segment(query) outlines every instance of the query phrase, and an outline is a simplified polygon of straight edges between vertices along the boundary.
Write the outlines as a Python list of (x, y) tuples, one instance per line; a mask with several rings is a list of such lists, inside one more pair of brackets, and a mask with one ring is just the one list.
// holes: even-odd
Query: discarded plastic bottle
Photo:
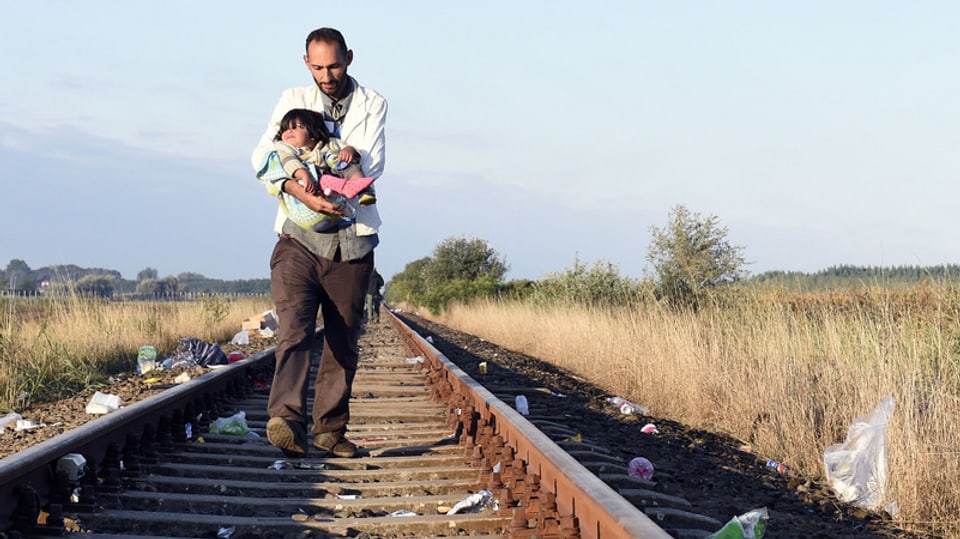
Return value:
[(518, 395), (515, 400), (516, 409), (520, 413), (525, 416), (529, 415), (529, 411), (528, 402), (524, 395)]
[(788, 467), (772, 459), (767, 461), (766, 466), (780, 473), (785, 473), (790, 470)]
[(157, 356), (157, 350), (154, 346), (148, 345), (142, 345), (138, 351), (137, 366), (137, 374), (142, 375), (152, 371), (156, 368)]
[(627, 415), (637, 414), (644, 415), (647, 413), (647, 407), (633, 403), (621, 397), (615, 396), (607, 398), (607, 401), (617, 407), (622, 414)]

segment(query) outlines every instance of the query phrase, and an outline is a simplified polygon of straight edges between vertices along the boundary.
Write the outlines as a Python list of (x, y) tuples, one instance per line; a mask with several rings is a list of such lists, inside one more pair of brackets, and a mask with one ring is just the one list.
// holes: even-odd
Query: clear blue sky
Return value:
[(377, 186), (383, 226), (377, 264), (388, 278), (450, 236), (480, 236), (508, 260), (508, 278), (537, 278), (581, 262), (612, 261), (625, 275), (642, 276), (651, 226), (663, 226), (674, 205), (719, 218), (734, 244), (742, 245), (752, 273), (773, 270), (815, 271), (839, 264), (886, 266), (958, 263), (956, 240), (960, 226), (960, 69), (960, 5), (954, 2), (814, 1), (791, 5), (780, 2), (448, 2), (284, 3), (161, 0), (80, 2), (34, 0), (4, 5), (5, 30), (0, 34), (0, 158), (4, 191), (0, 204), (0, 267), (18, 257), (34, 268), (60, 263), (120, 270), (126, 279), (151, 266), (163, 276), (189, 271), (224, 279), (268, 277), (275, 203), (255, 180), (248, 160), (282, 89), (312, 82), (302, 62), (304, 36), (319, 25), (339, 27), (356, 55), (349, 73), (389, 99), (386, 171)]

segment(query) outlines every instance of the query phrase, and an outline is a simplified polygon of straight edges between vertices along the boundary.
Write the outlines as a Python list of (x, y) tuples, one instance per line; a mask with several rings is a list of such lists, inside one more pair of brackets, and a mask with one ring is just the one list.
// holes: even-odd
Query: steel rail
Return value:
[(580, 536), (584, 539), (632, 539), (639, 538), (666, 539), (671, 537), (645, 514), (582, 465), (514, 409), (495, 396), (446, 357), (422, 337), (415, 333), (391, 313), (391, 318), (400, 330), (409, 347), (440, 366), (454, 392), (466, 398), (479, 413), (481, 422), (494, 426), (495, 432), (514, 449), (516, 456), (526, 462), (528, 469), (535, 470), (540, 477), (540, 485), (553, 493), (560, 513), (575, 516), (579, 522)]
[[(374, 426), (358, 425), (353, 432), (396, 432), (393, 441), (370, 435), (364, 438), (365, 453), (356, 459), (309, 459), (308, 468), (268, 472), (276, 450), (263, 442), (212, 437), (203, 444), (185, 434), (183, 425), (199, 413), (214, 417), (219, 402), (248, 408), (248, 418), (260, 428), (266, 421), (263, 396), (249, 390), (249, 369), (269, 367), (275, 357), (270, 349), (123, 408), (0, 461), (0, 529), (31, 536), (65, 534), (61, 509), (89, 522), (118, 522), (132, 533), (170, 535), (204, 533), (219, 522), (230, 521), (250, 536), (269, 530), (293, 535), (309, 528), (328, 534), (447, 536), (453, 534), (565, 539), (668, 538), (669, 534), (521, 415), (476, 381), (393, 314), (383, 310), (409, 355), (423, 357), (415, 366), (398, 358), (388, 367), (363, 373), (362, 388), (370, 396), (354, 394), (351, 409)], [(111, 503), (63, 502), (63, 477), (54, 470), (58, 459), (70, 453), (81, 453), (94, 465), (86, 486)], [(454, 503), (460, 495), (485, 488), (492, 491), (500, 506), (491, 513), (455, 515), (432, 514), (427, 510), (406, 519), (382, 516), (413, 503), (425, 508)], [(310, 519), (290, 519), (298, 503), (316, 512)], [(141, 468), (138, 455), (160, 448), (162, 455)], [(329, 499), (331, 492), (363, 492), (363, 499)], [(131, 468), (120, 479), (118, 451)], [(39, 517), (39, 506), (50, 509), (45, 524)], [(105, 471), (108, 459), (112, 461), (113, 482)], [(418, 402), (428, 397), (437, 403), (428, 407)]]
[(11, 518), (20, 496), (19, 488), (27, 484), (43, 497), (49, 492), (56, 478), (53, 467), (60, 458), (72, 453), (79, 453), (101, 462), (112, 444), (125, 444), (128, 432), (142, 430), (144, 425), (155, 425), (159, 417), (175, 415), (195, 404), (203, 394), (220, 393), (243, 380), (249, 368), (272, 361), (273, 354), (271, 349), (226, 366), (205, 373), (182, 384), (90, 421), (79, 427), (0, 460), (0, 529), (7, 529), (11, 524)]

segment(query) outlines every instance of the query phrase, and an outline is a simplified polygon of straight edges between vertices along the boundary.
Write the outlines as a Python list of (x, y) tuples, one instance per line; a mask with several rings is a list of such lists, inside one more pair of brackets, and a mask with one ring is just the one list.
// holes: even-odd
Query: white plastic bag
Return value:
[(724, 525), (721, 529), (707, 537), (707, 539), (761, 539), (765, 532), (769, 518), (767, 508), (763, 508), (752, 510), (738, 516), (734, 517)]
[(119, 396), (103, 393), (97, 390), (86, 407), (86, 413), (91, 414), (105, 414), (119, 409), (121, 400)]
[(825, 450), (823, 459), (825, 466), (827, 479), (840, 501), (851, 502), (855, 505), (870, 509), (877, 509), (883, 504), (885, 483), (887, 475), (887, 454), (885, 440), (885, 426), (892, 416), (896, 400), (891, 396), (887, 396), (869, 415), (856, 419), (850, 428), (844, 443), (831, 445)]
[(244, 435), (248, 432), (248, 428), (244, 411), (240, 411), (233, 415), (228, 417), (222, 417), (212, 421), (209, 427), (210, 434)]

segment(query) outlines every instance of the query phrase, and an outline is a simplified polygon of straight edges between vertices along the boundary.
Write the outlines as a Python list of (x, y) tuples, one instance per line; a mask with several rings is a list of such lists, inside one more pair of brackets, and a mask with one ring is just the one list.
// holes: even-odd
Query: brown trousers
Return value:
[(281, 237), (276, 245), (271, 257), (271, 292), (276, 306), (279, 322), (275, 372), (267, 406), (269, 417), (280, 417), (299, 422), (306, 427), (308, 422), (306, 414), (309, 372), (316, 335), (317, 312), (323, 317), (323, 349), (315, 381), (312, 417), (314, 434), (344, 430), (349, 420), (349, 401), (359, 357), (359, 341), (365, 294), (374, 263), (373, 251), (360, 259), (349, 261), (329, 260), (314, 255), (295, 239)]

